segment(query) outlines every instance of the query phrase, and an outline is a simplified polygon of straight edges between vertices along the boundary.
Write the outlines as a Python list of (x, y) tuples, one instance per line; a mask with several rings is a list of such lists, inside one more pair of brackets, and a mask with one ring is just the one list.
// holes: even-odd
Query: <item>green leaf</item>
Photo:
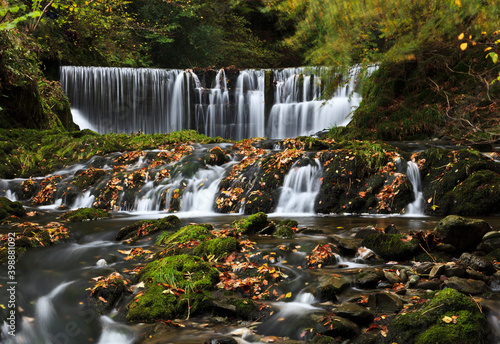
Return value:
[(498, 61), (498, 54), (494, 52), (491, 52), (486, 56), (489, 57), (492, 59), (493, 63), (497, 63)]

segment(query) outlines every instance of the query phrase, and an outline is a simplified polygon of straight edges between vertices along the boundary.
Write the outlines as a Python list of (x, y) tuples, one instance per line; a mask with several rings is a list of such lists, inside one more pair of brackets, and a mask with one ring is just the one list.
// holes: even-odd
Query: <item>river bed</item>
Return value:
[[(114, 214), (114, 218), (76, 223), (65, 222), (72, 238), (67, 242), (48, 247), (29, 250), (15, 265), (16, 277), (15, 303), (17, 308), (16, 336), (10, 336), (4, 323), (2, 331), (2, 343), (70, 343), (74, 344), (93, 343), (105, 344), (120, 343), (132, 343), (147, 329), (149, 325), (126, 324), (124, 309), (125, 302), (120, 302), (119, 307), (108, 314), (99, 316), (86, 306), (89, 290), (93, 285), (92, 279), (116, 271), (121, 272), (133, 269), (138, 264), (132, 260), (127, 261), (118, 250), (129, 250), (130, 246), (112, 240), (119, 229), (139, 220), (163, 217), (166, 213), (156, 212), (139, 215), (121, 212)], [(279, 239), (262, 236), (253, 236), (249, 239), (265, 247), (275, 247), (284, 242), (293, 241), (299, 245), (310, 241), (327, 242), (326, 234), (334, 234), (356, 227), (371, 225), (378, 228), (394, 224), (399, 231), (432, 230), (440, 219), (436, 217), (374, 216), (292, 216), (274, 216), (270, 214), (271, 219), (291, 218), (297, 220), (300, 227), (320, 229), (325, 234), (313, 235), (299, 235), (292, 239)], [(264, 323), (242, 324), (242, 329), (252, 327), (259, 335), (276, 336), (290, 336), (288, 329), (308, 311), (321, 312), (323, 306), (315, 304), (313, 295), (303, 293), (314, 277), (309, 271), (297, 268), (292, 264), (283, 264), (279, 261), (269, 262), (280, 267), (289, 274), (295, 274), (297, 278), (293, 287), (293, 297), (286, 302), (274, 303), (279, 315), (267, 318)], [(216, 333), (229, 334), (234, 330), (240, 342), (252, 342), (252, 336), (241, 329), (223, 324), (219, 326), (208, 325), (210, 319), (201, 317), (188, 320), (178, 319), (185, 327), (170, 328), (164, 334), (162, 343), (202, 343)], [(218, 229), (230, 227), (232, 222), (243, 217), (239, 215), (225, 215), (180, 213), (181, 224), (198, 223), (211, 223)], [(54, 220), (62, 212), (51, 210), (45, 211), (29, 220), (41, 224)], [(154, 235), (133, 244), (145, 248), (154, 242)], [(485, 218), (495, 229), (500, 227), (500, 217)], [(7, 272), (0, 274), (0, 283), (4, 289), (8, 286)], [(0, 293), (0, 305), (8, 305), (8, 293)], [(352, 289), (342, 294), (347, 298), (361, 291)], [(4, 234), (13, 229), (4, 225), (0, 230)], [(325, 269), (330, 273), (340, 273), (341, 269)], [(493, 316), (491, 326), (498, 327), (498, 322)], [(490, 302), (497, 302), (498, 296), (493, 295)]]

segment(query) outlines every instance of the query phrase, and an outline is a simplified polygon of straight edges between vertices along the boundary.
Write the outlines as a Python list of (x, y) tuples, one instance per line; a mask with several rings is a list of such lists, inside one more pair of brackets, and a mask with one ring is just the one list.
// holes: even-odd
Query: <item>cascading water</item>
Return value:
[(122, 132), (166, 133), (183, 129), (194, 129), (209, 136), (219, 136), (238, 140), (251, 137), (286, 138), (316, 132), (335, 125), (344, 125), (349, 122), (348, 115), (359, 104), (360, 98), (353, 91), (358, 71), (354, 69), (351, 73), (348, 83), (339, 89), (332, 99), (325, 101), (321, 100), (323, 85), (332, 77), (326, 68), (291, 68), (280, 70), (253, 70), (231, 71), (220, 70), (212, 77), (204, 75), (203, 84), (194, 71), (151, 69), (85, 67), (61, 66), (61, 83), (71, 102), (75, 118), (81, 126), (101, 133)]
[(350, 121), (348, 115), (360, 104), (360, 96), (354, 92), (357, 70), (352, 71), (347, 84), (338, 89), (334, 97), (327, 101), (321, 99), (323, 84), (329, 77), (327, 68), (320, 68), (313, 70), (305, 68), (284, 69), (275, 74), (276, 81), (275, 102), (272, 108), (268, 124), (268, 137), (279, 139), (311, 134), (336, 125), (340, 126), (345, 125)]
[(422, 189), (420, 173), (418, 166), (415, 162), (409, 160), (407, 170), (407, 177), (411, 184), (413, 188), (414, 196), (414, 201), (408, 205), (408, 209), (407, 210), (406, 215), (416, 216), (424, 214), (424, 206), (423, 189)]
[(317, 195), (320, 190), (321, 182), (321, 177), (323, 172), (321, 164), (319, 160), (315, 159), (313, 163), (302, 166), (297, 166), (297, 163), (292, 167), (285, 177), (276, 213), (307, 213), (314, 214), (314, 203)]
[(119, 133), (124, 132), (128, 133), (140, 131), (145, 133), (168, 132), (185, 128), (189, 125), (190, 108), (184, 105), (184, 100), (190, 97), (187, 93), (190, 74), (180, 70), (142, 69), (120, 68), (84, 67), (66, 66), (61, 68), (61, 81), (64, 90), (71, 102), (73, 109), (77, 110), (80, 118), (87, 121), (88, 125), (102, 133), (114, 132)]

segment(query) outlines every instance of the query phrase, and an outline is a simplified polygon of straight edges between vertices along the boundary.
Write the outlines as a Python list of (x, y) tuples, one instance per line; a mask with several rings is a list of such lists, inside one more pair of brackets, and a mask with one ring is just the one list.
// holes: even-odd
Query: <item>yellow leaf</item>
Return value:
[(455, 4), (459, 7), (462, 7), (461, 0), (455, 0)]
[(290, 298), (292, 295), (291, 291), (290, 293), (289, 291), (285, 296), (286, 298)]
[(443, 322), (448, 323), (452, 322), (453, 320), (453, 318), (448, 316), (444, 316), (442, 319)]
[(466, 43), (462, 43), (460, 46), (461, 51), (462, 50), (466, 50), (467, 49), (467, 45), (469, 45), (465, 42)]
[(488, 51), (492, 49), (492, 47), (487, 47), (487, 49), (486, 47), (484, 51)]
[(459, 40), (462, 40), (464, 37), (464, 33), (461, 33), (458, 37)]

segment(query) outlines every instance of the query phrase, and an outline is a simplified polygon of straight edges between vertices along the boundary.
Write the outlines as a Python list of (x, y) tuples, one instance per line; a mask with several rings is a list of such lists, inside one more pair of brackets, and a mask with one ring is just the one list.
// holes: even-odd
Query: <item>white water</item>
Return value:
[[(267, 107), (265, 103), (265, 70), (243, 70), (230, 79), (223, 69), (219, 70), (213, 80), (205, 80), (205, 86), (193, 71), (152, 69), (85, 67), (66, 66), (61, 68), (61, 83), (70, 100), (75, 121), (83, 128), (88, 128), (100, 133), (123, 132), (165, 133), (183, 129), (194, 129), (209, 136), (219, 136), (238, 140), (251, 137), (286, 138), (316, 132), (335, 125), (346, 125), (350, 120), (348, 115), (360, 102), (360, 96), (353, 92), (358, 71), (354, 68), (346, 85), (340, 88), (332, 98), (326, 102), (320, 99), (324, 83), (332, 77), (326, 68), (291, 68), (272, 71), (274, 76), (274, 103)], [(266, 108), (272, 110), (266, 115)]]
[(418, 166), (415, 162), (409, 160), (407, 171), (407, 177), (412, 185), (414, 194), (414, 201), (408, 205), (408, 208), (405, 215), (414, 216), (424, 215), (424, 204), (425, 206), (423, 195), (423, 189), (422, 189), (420, 173)]
[(304, 68), (290, 68), (275, 73), (276, 84), (275, 103), (272, 108), (268, 124), (268, 134), (270, 138), (280, 139), (305, 135), (309, 135), (333, 126), (343, 126), (349, 123), (349, 115), (359, 104), (361, 100), (360, 96), (354, 91), (357, 73), (357, 69), (352, 71), (347, 83), (338, 89), (333, 97), (327, 101), (321, 100), (324, 79), (330, 78), (327, 68), (319, 68), (315, 70)]
[(135, 334), (130, 328), (123, 324), (115, 322), (110, 318), (106, 316), (101, 316), (101, 323), (103, 328), (101, 336), (97, 344), (132, 344), (135, 339)]
[(287, 174), (286, 174), (280, 197), (276, 211), (276, 213), (282, 213), (286, 214), (291, 213), (314, 214), (314, 206), (316, 197), (320, 190), (321, 183), (321, 179), (323, 172), (321, 164), (319, 160), (315, 159), (313, 164), (298, 167), (295, 163)]
[(89, 129), (93, 131), (97, 131), (97, 130), (85, 117), (79, 110), (75, 109), (72, 108), (71, 111), (73, 119), (73, 122), (79, 126), (80, 130), (87, 129)]
[(14, 337), (8, 334), (9, 330), (5, 322), (3, 324), (1, 334), (2, 342), (9, 344), (40, 343), (47, 344), (51, 344), (55, 336), (51, 334), (51, 330), (57, 331), (57, 325), (61, 320), (56, 312), (58, 308), (55, 299), (59, 295), (66, 289), (66, 287), (73, 283), (73, 281), (61, 283), (48, 294), (39, 298), (35, 304), (35, 311), (34, 318), (20, 317), (22, 325), (22, 330), (16, 329)]

